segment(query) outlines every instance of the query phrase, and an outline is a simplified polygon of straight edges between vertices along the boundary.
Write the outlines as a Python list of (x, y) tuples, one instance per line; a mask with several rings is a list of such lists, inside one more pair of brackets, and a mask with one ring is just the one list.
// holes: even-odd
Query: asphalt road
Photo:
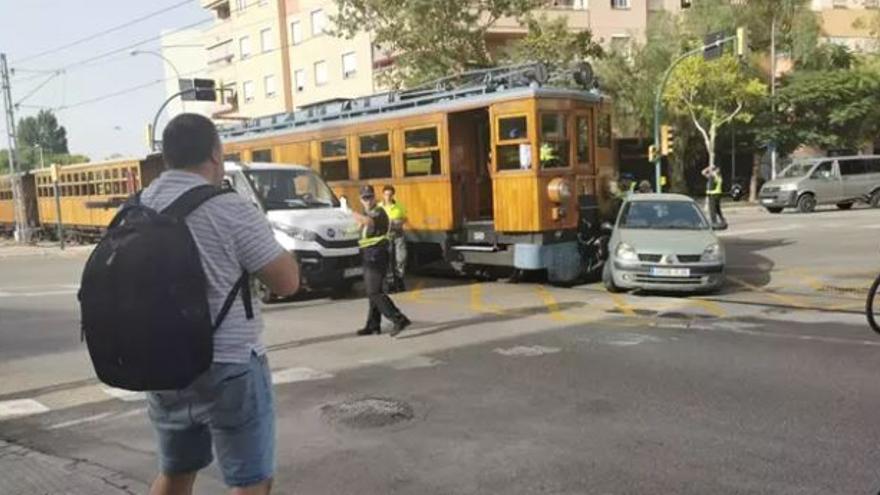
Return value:
[[(870, 332), (860, 312), (867, 287), (880, 268), (880, 212), (869, 210), (771, 215), (752, 209), (729, 214), (731, 229), (723, 235), (729, 262), (729, 281), (721, 294), (688, 298), (657, 295), (609, 295), (594, 284), (565, 289), (535, 284), (484, 283), (421, 277), (410, 280), (411, 291), (396, 300), (417, 324), (399, 338), (353, 336), (364, 316), (366, 302), (357, 296), (343, 301), (313, 297), (266, 307), (267, 337), (276, 386), (279, 433), (277, 494), (467, 494), (473, 493), (632, 494), (655, 493), (698, 494), (834, 494), (875, 493), (880, 489), (880, 388), (875, 377), (880, 369), (880, 340)], [(140, 397), (106, 389), (95, 381), (78, 332), (75, 289), (86, 251), (33, 256), (0, 247), (0, 437), (53, 455), (86, 460), (147, 483), (155, 467), (152, 437)], [(198, 493), (219, 493), (218, 473), (210, 468), (199, 481)]]

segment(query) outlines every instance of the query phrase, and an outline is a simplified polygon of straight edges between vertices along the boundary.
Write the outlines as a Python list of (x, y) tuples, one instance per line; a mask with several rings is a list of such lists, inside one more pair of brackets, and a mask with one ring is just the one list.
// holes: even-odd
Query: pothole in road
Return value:
[(403, 401), (381, 397), (365, 397), (322, 406), (321, 411), (322, 417), (327, 421), (334, 424), (340, 424), (348, 427), (361, 429), (370, 428), (381, 428), (414, 419), (414, 410), (409, 404)]

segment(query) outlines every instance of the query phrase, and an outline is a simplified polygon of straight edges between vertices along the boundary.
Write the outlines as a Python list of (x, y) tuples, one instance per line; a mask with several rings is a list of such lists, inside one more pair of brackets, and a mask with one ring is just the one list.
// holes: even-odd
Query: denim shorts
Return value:
[(149, 416), (157, 434), (159, 449), (160, 472), (169, 475), (194, 472), (209, 466), (213, 460), (212, 445), (225, 482), (229, 487), (248, 487), (272, 478), (275, 460), (275, 421), (270, 370), (266, 356), (252, 355), (250, 362), (241, 364), (215, 363), (191, 385), (183, 390), (154, 392), (147, 394)]

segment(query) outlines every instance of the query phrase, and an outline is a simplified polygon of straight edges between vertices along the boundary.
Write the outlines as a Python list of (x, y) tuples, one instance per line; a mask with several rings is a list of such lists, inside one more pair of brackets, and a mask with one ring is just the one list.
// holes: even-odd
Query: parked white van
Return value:
[(839, 208), (845, 210), (850, 208), (857, 202), (865, 202), (876, 208), (880, 206), (880, 155), (860, 155), (808, 159), (796, 161), (783, 170), (776, 179), (765, 183), (760, 192), (760, 202), (770, 213), (780, 213), (784, 208), (793, 207), (804, 213), (812, 212), (819, 205), (834, 204)]
[[(355, 281), (363, 275), (358, 244), (359, 230), (350, 211), (337, 198), (321, 177), (308, 167), (273, 163), (257, 163), (225, 162), (225, 187), (231, 187), (264, 211), (274, 231), (275, 237), (282, 246), (297, 257), (301, 268), (302, 286), (307, 289), (332, 289), (338, 293), (347, 292)], [(267, 288), (259, 286), (260, 297), (265, 302), (269, 302), (275, 297)]]

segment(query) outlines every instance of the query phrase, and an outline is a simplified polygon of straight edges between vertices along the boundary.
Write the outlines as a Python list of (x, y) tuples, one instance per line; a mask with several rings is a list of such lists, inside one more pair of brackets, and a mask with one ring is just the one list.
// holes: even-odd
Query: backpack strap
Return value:
[(125, 217), (129, 210), (141, 206), (141, 194), (144, 190), (141, 190), (129, 196), (116, 213), (107, 228), (114, 228), (118, 226)]
[(219, 328), (232, 306), (240, 290), (241, 291), (242, 299), (245, 309), (247, 320), (253, 319), (254, 317), (250, 287), (250, 274), (244, 270), (242, 275), (237, 281), (228, 295), (218, 315), (213, 327), (215, 331)]
[(205, 202), (216, 196), (228, 193), (234, 193), (234, 191), (229, 189), (222, 189), (216, 186), (208, 184), (204, 184), (192, 188), (183, 193), (161, 212), (162, 214), (174, 217), (179, 219), (183, 219)]

